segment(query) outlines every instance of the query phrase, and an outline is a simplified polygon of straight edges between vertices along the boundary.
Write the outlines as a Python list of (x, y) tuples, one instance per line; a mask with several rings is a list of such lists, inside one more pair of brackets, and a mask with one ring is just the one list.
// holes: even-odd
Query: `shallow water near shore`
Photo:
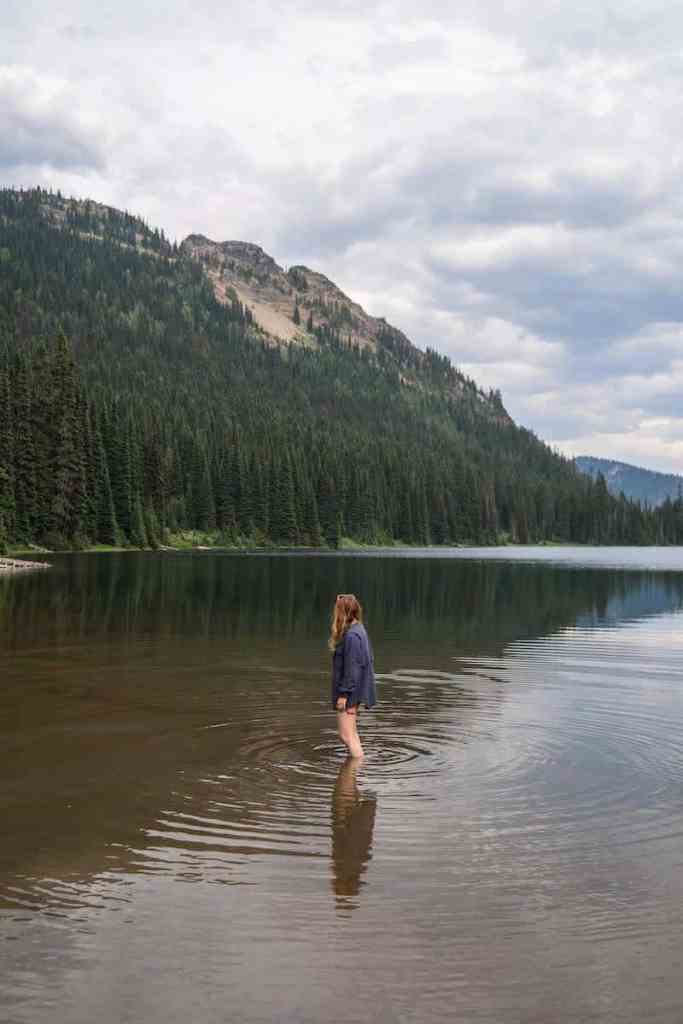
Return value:
[[(683, 555), (680, 549), (544, 549), (483, 551), (270, 555), (144, 553), (53, 557), (50, 571), (0, 579), (0, 814), (0, 1021), (37, 1023), (224, 1021), (673, 1021), (683, 1000), (680, 954), (683, 896)], [(359, 723), (367, 757), (360, 767), (344, 759), (329, 702), (329, 657), (324, 649), (331, 603), (339, 590), (360, 595), (374, 644), (380, 704)]]

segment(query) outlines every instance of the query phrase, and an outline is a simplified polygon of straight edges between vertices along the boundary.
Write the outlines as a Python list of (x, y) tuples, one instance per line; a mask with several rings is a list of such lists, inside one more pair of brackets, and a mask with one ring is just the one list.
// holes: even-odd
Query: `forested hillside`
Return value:
[(681, 508), (673, 504), (666, 519), (609, 495), (603, 477), (594, 482), (508, 418), (497, 393), (485, 394), (440, 356), (396, 341), (399, 331), (378, 331), (375, 347), (357, 345), (328, 322), (312, 325), (312, 344), (278, 344), (257, 325), (235, 291), (218, 297), (203, 264), (131, 215), (37, 190), (0, 192), (0, 531), (4, 541), (62, 547), (98, 543), (154, 546), (181, 529), (201, 529), (223, 543), (337, 545), (343, 535), (362, 542), (459, 543), (550, 540), (610, 543), (675, 542), (683, 535)]

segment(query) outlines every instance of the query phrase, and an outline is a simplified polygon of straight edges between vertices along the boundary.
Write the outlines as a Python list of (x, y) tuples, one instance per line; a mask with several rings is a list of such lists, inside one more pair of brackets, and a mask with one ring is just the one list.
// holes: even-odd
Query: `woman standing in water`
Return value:
[(363, 758), (363, 751), (357, 731), (358, 716), (361, 704), (370, 709), (376, 702), (376, 695), (371, 644), (362, 622), (362, 607), (353, 594), (340, 594), (335, 601), (329, 647), (333, 653), (332, 702), (337, 713), (338, 733), (352, 758)]

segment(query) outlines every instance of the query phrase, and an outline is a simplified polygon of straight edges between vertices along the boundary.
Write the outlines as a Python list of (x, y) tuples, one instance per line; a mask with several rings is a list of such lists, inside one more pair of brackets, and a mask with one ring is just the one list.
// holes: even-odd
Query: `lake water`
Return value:
[[(683, 1005), (683, 553), (680, 549), (540, 549), (260, 557), (211, 553), (54, 556), (51, 570), (0, 580), (0, 812), (0, 1021), (21, 1024), (244, 1022), (463, 1022), (677, 1021)], [(339, 591), (359, 594), (374, 645), (380, 704), (359, 723), (367, 757), (359, 771), (343, 759), (329, 702), (329, 658), (325, 646), (332, 600)]]

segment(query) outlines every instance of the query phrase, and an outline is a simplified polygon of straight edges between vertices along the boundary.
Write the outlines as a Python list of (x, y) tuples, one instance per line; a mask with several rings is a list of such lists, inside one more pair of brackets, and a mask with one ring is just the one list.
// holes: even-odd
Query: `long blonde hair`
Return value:
[(329, 649), (333, 652), (341, 641), (349, 627), (355, 622), (361, 623), (363, 616), (362, 607), (354, 594), (339, 594), (336, 599), (331, 622), (331, 632), (328, 644)]

